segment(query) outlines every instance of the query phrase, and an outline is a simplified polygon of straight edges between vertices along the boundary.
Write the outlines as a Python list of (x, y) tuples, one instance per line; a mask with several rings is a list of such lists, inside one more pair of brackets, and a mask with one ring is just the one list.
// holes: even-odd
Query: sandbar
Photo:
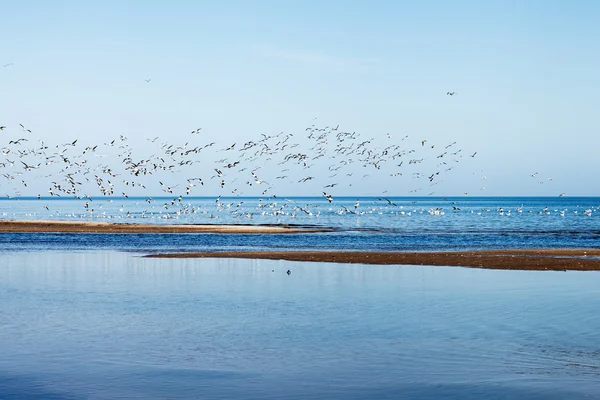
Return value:
[(207, 224), (203, 225), (189, 224), (170, 225), (162, 224), (141, 224), (75, 221), (27, 220), (0, 220), (0, 232), (30, 232), (65, 233), (210, 233), (255, 234), (283, 234), (294, 233), (327, 232), (332, 230), (327, 228), (311, 227), (288, 225), (235, 225)]
[(600, 271), (600, 249), (522, 249), (520, 250), (494, 250), (472, 251), (434, 252), (385, 252), (351, 251), (260, 251), (238, 252), (208, 252), (156, 254), (145, 255), (154, 258), (238, 258), (316, 262), (405, 265), (454, 266), (490, 269), (515, 270), (541, 270), (564, 271), (570, 270), (589, 271)]

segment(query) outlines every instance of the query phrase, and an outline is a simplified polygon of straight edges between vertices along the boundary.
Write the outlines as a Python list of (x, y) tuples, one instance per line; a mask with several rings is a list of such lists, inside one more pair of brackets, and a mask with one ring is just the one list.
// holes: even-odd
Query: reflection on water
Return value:
[(593, 272), (557, 272), (499, 271), (430, 267), (344, 265), (257, 260), (197, 259), (148, 259), (117, 252), (2, 253), (0, 268), (0, 398), (89, 399), (130, 398), (215, 398), (219, 399), (310, 398), (370, 399), (375, 398), (521, 398), (554, 399), (600, 398), (600, 319), (597, 315), (600, 275)]

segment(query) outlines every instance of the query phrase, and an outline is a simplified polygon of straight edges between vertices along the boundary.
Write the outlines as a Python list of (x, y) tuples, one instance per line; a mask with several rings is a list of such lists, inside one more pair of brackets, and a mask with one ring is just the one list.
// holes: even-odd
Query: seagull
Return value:
[(20, 138), (15, 141), (11, 140), (10, 139), (9, 144), (20, 144), (21, 141), (29, 141), (25, 138)]
[(20, 123), (21, 124), (19, 124), (23, 131), (27, 131), (27, 132), (31, 133), (33, 132), (29, 129), (26, 129), (24, 125)]
[(396, 204), (389, 199), (387, 198), (379, 198), (379, 200), (383, 200), (387, 201), (389, 205), (397, 206), (397, 204)]
[(452, 96), (456, 95), (457, 93), (453, 91), (451, 92), (447, 92), (447, 95)]
[(148, 83), (151, 81), (151, 78), (147, 78), (149, 79), (144, 79), (145, 82)]

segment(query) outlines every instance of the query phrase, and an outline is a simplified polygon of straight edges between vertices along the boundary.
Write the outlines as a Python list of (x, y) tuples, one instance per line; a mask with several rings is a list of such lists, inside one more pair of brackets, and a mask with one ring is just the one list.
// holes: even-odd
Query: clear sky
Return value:
[[(600, 195), (598, 112), (600, 104), (600, 2), (592, 1), (274, 1), (26, 1), (0, 2), (0, 125), (8, 127), (0, 133), (0, 147), (23, 135), (19, 123), (32, 130), (31, 136), (54, 145), (79, 139), (80, 145), (106, 142), (125, 134), (136, 152), (153, 152), (146, 138), (161, 137), (160, 141), (237, 144), (282, 132), (294, 134), (296, 142), (311, 124), (321, 127), (341, 125), (339, 129), (387, 143), (398, 143), (407, 135), (417, 149), (423, 139), (436, 144), (436, 151), (455, 141), (463, 156), (454, 170), (441, 175), (437, 186), (428, 188), (429, 180), (414, 181), (414, 170), (391, 182), (391, 171), (336, 188), (340, 194), (380, 194), (385, 187), (388, 194), (485, 195)], [(319, 195), (325, 180), (308, 187), (280, 180), (278, 190), (288, 195)], [(51, 178), (40, 173), (26, 189), (46, 192)], [(345, 171), (364, 176), (365, 167), (356, 163)], [(0, 188), (15, 184), (0, 177)], [(202, 127), (201, 134), (190, 138), (190, 131)], [(196, 195), (220, 194), (218, 189)]]

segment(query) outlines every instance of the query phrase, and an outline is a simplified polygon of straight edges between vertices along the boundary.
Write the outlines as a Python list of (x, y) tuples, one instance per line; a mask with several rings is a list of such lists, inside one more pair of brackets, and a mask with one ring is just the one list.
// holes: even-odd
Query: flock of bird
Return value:
[[(84, 143), (86, 139), (79, 138), (58, 143), (46, 142), (48, 135), (22, 123), (15, 125), (0, 125), (0, 188), (7, 198), (36, 197), (42, 201), (41, 208), (52, 212), (50, 203), (42, 200), (48, 198), (78, 198), (85, 213), (95, 215), (94, 199), (143, 197), (150, 210), (160, 209), (165, 216), (198, 212), (185, 198), (196, 196), (214, 196), (216, 209), (239, 214), (246, 196), (260, 198), (257, 212), (278, 215), (293, 215), (297, 213), (316, 215), (309, 201), (304, 205), (278, 201), (278, 196), (290, 191), (308, 196), (321, 196), (339, 214), (359, 214), (363, 212), (359, 198), (353, 205), (335, 201), (339, 194), (362, 192), (366, 186), (371, 192), (377, 184), (380, 189), (379, 199), (385, 207), (398, 208), (397, 204), (385, 197), (388, 193), (408, 195), (434, 195), (436, 186), (463, 161), (475, 158), (477, 151), (465, 151), (454, 141), (435, 143), (428, 139), (387, 133), (366, 137), (357, 132), (341, 129), (339, 125), (318, 126), (315, 120), (301, 132), (267, 134), (237, 142), (221, 143), (212, 140), (217, 136), (198, 127), (179, 134), (179, 143), (173, 137), (131, 138), (121, 133), (107, 140)], [(252, 217), (252, 212), (240, 212), (241, 216)], [(456, 92), (448, 91), (446, 96), (457, 96)], [(6, 68), (15, 65), (10, 63), (2, 66)]]
[[(299, 192), (307, 196), (321, 196), (333, 205), (338, 192), (360, 191), (365, 184), (382, 183), (381, 197), (389, 191), (398, 192), (399, 178), (415, 183), (407, 194), (434, 194), (433, 189), (460, 161), (476, 157), (476, 152), (465, 154), (455, 141), (438, 145), (424, 139), (411, 140), (408, 135), (396, 138), (389, 133), (367, 138), (356, 132), (343, 130), (338, 126), (319, 126), (314, 122), (300, 133), (263, 134), (251, 140), (221, 144), (205, 138), (213, 136), (198, 127), (180, 135), (181, 144), (160, 137), (132, 140), (122, 134), (100, 142), (83, 143), (83, 139), (70, 140), (63, 143), (49, 143), (39, 138), (36, 131), (23, 123), (13, 127), (0, 126), (0, 179), (7, 198), (30, 196), (42, 199), (48, 196), (80, 199), (86, 212), (93, 213), (92, 201), (96, 198), (143, 196), (148, 203), (175, 212), (186, 212), (186, 196), (215, 196), (216, 207), (231, 207), (235, 202), (225, 203), (225, 199), (249, 196), (264, 197), (263, 209), (272, 209), (280, 190), (290, 191), (301, 185)], [(352, 207), (342, 207), (341, 212), (355, 213), (359, 208), (360, 200)], [(294, 212), (310, 213), (304, 207), (296, 206)], [(277, 208), (281, 213), (291, 211)], [(40, 191), (41, 184), (48, 188)]]

